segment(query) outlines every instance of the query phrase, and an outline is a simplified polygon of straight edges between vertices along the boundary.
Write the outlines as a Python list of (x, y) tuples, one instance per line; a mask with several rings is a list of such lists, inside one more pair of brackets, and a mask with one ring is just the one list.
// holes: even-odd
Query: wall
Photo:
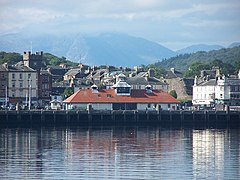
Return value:
[[(193, 83), (193, 79), (191, 82), (186, 81), (185, 82), (183, 78), (181, 78), (177, 77), (179, 78), (166, 79), (166, 81), (169, 85), (168, 87), (168, 91), (175, 90), (177, 94), (179, 100), (180, 99), (192, 99), (192, 94), (188, 91), (190, 91), (189, 88), (193, 88), (192, 87)], [(192, 83), (192, 84), (185, 84), (186, 82), (191, 83)]]

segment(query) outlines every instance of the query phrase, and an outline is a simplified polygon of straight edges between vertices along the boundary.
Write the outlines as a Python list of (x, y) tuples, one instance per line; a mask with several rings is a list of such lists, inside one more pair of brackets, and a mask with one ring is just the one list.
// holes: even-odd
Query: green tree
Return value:
[(71, 96), (74, 92), (72, 87), (66, 87), (66, 89), (65, 89), (63, 94), (64, 98), (65, 99)]
[(192, 77), (199, 76), (202, 69), (203, 70), (209, 70), (211, 66), (208, 64), (198, 62), (194, 62), (196, 63), (191, 64), (187, 71), (185, 71), (183, 75), (185, 76), (183, 77)]
[(177, 99), (177, 94), (175, 90), (171, 90), (169, 93), (171, 96)]
[(152, 69), (154, 69), (155, 73), (155, 77), (158, 78), (159, 78), (165, 75), (167, 71), (161, 66), (155, 66), (154, 64), (150, 64), (148, 67)]
[(21, 54), (17, 53), (11, 53), (3, 52), (4, 51), (0, 52), (0, 64), (7, 63), (11, 64), (15, 64), (23, 60), (23, 58)]
[(235, 62), (235, 73), (238, 73), (240, 69), (240, 58), (239, 60)]
[(234, 71), (234, 66), (228, 63), (224, 63), (223, 61), (216, 59), (215, 60), (209, 63), (211, 67), (219, 67), (222, 74), (229, 75), (227, 74), (232, 74)]

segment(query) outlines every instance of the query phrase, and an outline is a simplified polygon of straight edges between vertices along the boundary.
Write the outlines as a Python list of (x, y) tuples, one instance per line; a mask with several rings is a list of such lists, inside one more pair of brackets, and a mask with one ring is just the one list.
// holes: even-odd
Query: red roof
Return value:
[(161, 90), (153, 90), (152, 93), (146, 93), (146, 90), (139, 89), (135, 89), (131, 90), (131, 96), (117, 96), (114, 89), (109, 89), (99, 90), (98, 93), (93, 93), (92, 89), (82, 89), (84, 90), (79, 90), (76, 92), (71, 96), (64, 101), (66, 103), (170, 103), (180, 103), (180, 102), (167, 93)]

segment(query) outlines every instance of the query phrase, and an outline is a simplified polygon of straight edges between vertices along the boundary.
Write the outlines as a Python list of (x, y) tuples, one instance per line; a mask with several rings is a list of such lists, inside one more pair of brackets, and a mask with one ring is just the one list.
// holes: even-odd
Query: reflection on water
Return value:
[(203, 179), (207, 178), (224, 179), (240, 179), (240, 145), (239, 138), (240, 130), (233, 129), (213, 130), (208, 129), (204, 130), (184, 129), (176, 130), (148, 127), (92, 128), (82, 128), (50, 128), (28, 129), (0, 129), (0, 179), (106, 179), (192, 179)]

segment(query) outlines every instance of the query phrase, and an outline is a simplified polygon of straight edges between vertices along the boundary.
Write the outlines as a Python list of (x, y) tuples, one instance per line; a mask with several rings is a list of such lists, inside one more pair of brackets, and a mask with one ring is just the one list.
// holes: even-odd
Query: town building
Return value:
[(131, 87), (125, 80), (122, 76), (119, 76), (119, 79), (117, 83), (113, 85), (111, 89), (98, 89), (97, 85), (92, 85), (90, 89), (81, 89), (76, 92), (71, 96), (63, 101), (66, 105), (66, 109), (88, 109), (90, 108), (96, 110), (144, 110), (177, 109), (178, 105), (180, 102), (167, 93), (162, 90), (153, 90), (149, 84), (145, 89), (132, 89)]
[(43, 59), (43, 52), (41, 51), (42, 52), (37, 52), (34, 54), (33, 54), (30, 52), (24, 52), (23, 57), (23, 62), (24, 66), (32, 69), (36, 71), (37, 73), (37, 95), (36, 94), (37, 100), (38, 102), (36, 103), (40, 106), (44, 106), (50, 102), (50, 96), (52, 89), (52, 76), (50, 72), (42, 69), (46, 67), (45, 66)]
[(179, 100), (180, 99), (187, 99), (191, 100), (192, 98), (193, 92), (192, 87), (194, 83), (194, 79), (192, 78), (184, 78), (182, 73), (176, 70), (174, 69), (176, 68), (171, 68), (166, 74), (163, 78), (163, 82), (164, 80), (168, 85), (168, 91), (175, 90), (177, 94)]
[(30, 102), (31, 104), (36, 103), (37, 103), (38, 93), (38, 82), (37, 71), (29, 67), (23, 65), (23, 63), (19, 63), (13, 66), (6, 63), (2, 65), (1, 66), (1, 74), (5, 74), (3, 75), (8, 78), (8, 81), (5, 80), (4, 83), (7, 82), (7, 84), (5, 84), (5, 89), (7, 89), (7, 95), (4, 95), (9, 99), (8, 103), (13, 104), (22, 103), (26, 104)]
[(2, 65), (0, 65), (0, 106), (2, 106), (6, 105), (6, 103), (8, 100), (8, 95), (7, 97), (8, 91), (7, 93), (8, 81), (8, 72), (6, 66), (8, 65), (6, 64)]
[(69, 69), (69, 68), (64, 67), (66, 66), (49, 66), (48, 65), (47, 70), (52, 76), (52, 82), (61, 81), (63, 81), (63, 78), (65, 74), (66, 74)]
[(46, 70), (40, 70), (40, 72), (38, 74), (38, 105), (43, 107), (47, 104), (49, 104), (50, 100), (50, 96), (52, 92), (52, 75)]
[(223, 76), (217, 74), (217, 75), (214, 79), (210, 79), (210, 77), (208, 76), (204, 78), (202, 77), (199, 78), (195, 77), (195, 79), (193, 89), (193, 97), (192, 101), (193, 105), (198, 106), (203, 106), (214, 107), (219, 104), (234, 106), (240, 106), (240, 71), (239, 73), (239, 77), (237, 78), (230, 78)]

